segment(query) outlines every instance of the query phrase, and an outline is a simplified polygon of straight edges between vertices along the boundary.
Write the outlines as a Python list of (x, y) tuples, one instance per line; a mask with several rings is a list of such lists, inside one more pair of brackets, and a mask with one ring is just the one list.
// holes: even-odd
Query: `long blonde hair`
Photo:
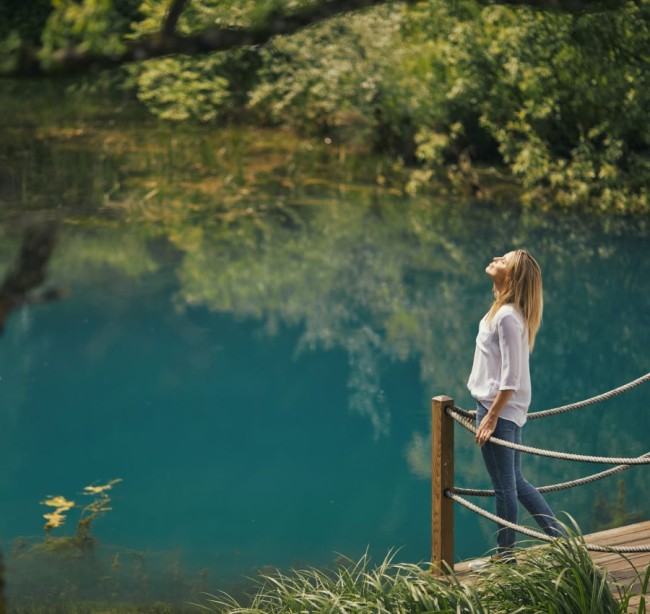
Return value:
[(543, 296), (541, 268), (537, 262), (529, 253), (522, 249), (517, 249), (507, 265), (505, 278), (500, 290), (494, 289), (494, 301), (488, 313), (488, 323), (492, 320), (502, 305), (513, 304), (519, 311), (527, 324), (529, 349), (533, 350), (536, 335), (541, 325), (543, 308)]

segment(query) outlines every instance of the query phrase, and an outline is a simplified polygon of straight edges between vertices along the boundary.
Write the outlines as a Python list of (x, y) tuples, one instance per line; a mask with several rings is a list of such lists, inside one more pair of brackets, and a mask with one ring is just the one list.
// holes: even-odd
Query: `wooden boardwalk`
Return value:
[[(624, 586), (628, 586), (636, 579), (638, 572), (644, 572), (650, 564), (650, 552), (630, 554), (623, 556), (612, 553), (591, 552), (591, 556), (597, 566), (607, 570), (612, 579), (612, 583), (618, 583)], [(647, 521), (585, 536), (585, 542), (608, 546), (625, 546), (646, 545), (650, 544), (650, 521)], [(640, 600), (640, 594), (632, 602), (630, 611), (637, 611)], [(635, 593), (640, 593), (639, 582), (635, 582)]]
[[(616, 584), (626, 587), (634, 582), (637, 595), (631, 603), (630, 612), (637, 612), (640, 601), (640, 587), (637, 579), (639, 572), (644, 572), (650, 564), (650, 552), (621, 555), (613, 553), (590, 552), (592, 559), (597, 567), (607, 571), (614, 594), (617, 595)], [(637, 546), (650, 544), (650, 520), (635, 524), (591, 534), (584, 536), (585, 542), (606, 546)], [(470, 561), (464, 561), (455, 565), (455, 571), (460, 575), (467, 574)]]

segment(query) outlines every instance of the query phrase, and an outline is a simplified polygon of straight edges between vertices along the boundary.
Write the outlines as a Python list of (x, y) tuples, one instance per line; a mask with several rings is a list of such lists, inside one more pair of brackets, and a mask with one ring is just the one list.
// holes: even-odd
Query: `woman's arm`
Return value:
[(496, 428), (498, 417), (510, 399), (513, 393), (519, 388), (521, 375), (524, 349), (522, 345), (524, 336), (523, 324), (514, 313), (505, 313), (497, 320), (497, 328), (501, 356), (500, 375), (500, 388), (490, 409), (480, 425), (476, 437), (476, 442), (481, 446), (486, 443)]
[(514, 392), (511, 388), (504, 390), (499, 390), (491, 407), (487, 414), (480, 423), (475, 439), (477, 444), (481, 446), (486, 443), (496, 428), (498, 418), (503, 409)]

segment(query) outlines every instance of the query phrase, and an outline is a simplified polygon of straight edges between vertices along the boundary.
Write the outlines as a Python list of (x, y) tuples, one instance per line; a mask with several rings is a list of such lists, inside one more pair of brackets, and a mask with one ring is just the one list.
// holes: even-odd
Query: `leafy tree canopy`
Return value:
[[(274, 36), (292, 33), (333, 16), (392, 2), (388, 0), (238, 0), (225, 4), (216, 0), (193, 2), (189, 0), (99, 0), (52, 0), (52, 6), (45, 0), (26, 5), (18, 0), (8, 0), (0, 10), (3, 60), (0, 72), (8, 75), (29, 76), (52, 73), (85, 71), (174, 54), (197, 55), (255, 44), (263, 44)], [(615, 8), (625, 4), (619, 0), (501, 0), (502, 4), (522, 4), (544, 9), (580, 12)], [(139, 20), (141, 11), (146, 14), (146, 25), (140, 31), (141, 36), (132, 36), (131, 22)], [(415, 0), (404, 0), (411, 5)], [(493, 4), (484, 0), (481, 4)]]
[(491, 197), (475, 168), (481, 164), (506, 168), (525, 189), (524, 200), (537, 206), (588, 207), (617, 212), (641, 212), (649, 210), (650, 132), (646, 119), (650, 101), (650, 0), (590, 2), (579, 0), (477, 0), (400, 2), (383, 0), (243, 0), (225, 3), (218, 0), (55, 0), (52, 6), (36, 2), (28, 20), (20, 20), (25, 10), (18, 1), (7, 2), (2, 9), (0, 72), (13, 77), (88, 72), (97, 67), (128, 67), (121, 77), (150, 111), (164, 119), (218, 122), (236, 116), (267, 125), (286, 124), (303, 132), (338, 140), (356, 140), (415, 168), (406, 189), (413, 194), (434, 178), (448, 178), (457, 185), (469, 186), (480, 199)]

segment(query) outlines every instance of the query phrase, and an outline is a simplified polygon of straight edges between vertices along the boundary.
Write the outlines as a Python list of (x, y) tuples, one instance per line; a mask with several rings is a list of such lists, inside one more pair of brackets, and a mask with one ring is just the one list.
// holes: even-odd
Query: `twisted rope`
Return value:
[[(518, 532), (543, 541), (550, 542), (558, 539), (521, 525), (515, 524), (501, 518), (475, 505), (451, 491), (446, 490), (445, 495), (470, 510), (501, 525), (512, 529)], [(589, 551), (606, 552), (629, 553), (637, 553), (650, 552), (650, 544), (639, 546), (604, 546), (586, 543), (584, 545)]]
[(567, 412), (580, 408), (596, 404), (600, 402), (621, 394), (637, 386), (650, 380), (650, 372), (624, 385), (612, 390), (585, 400), (551, 409), (530, 413), (527, 418), (531, 420)]
[[(622, 472), (628, 469), (633, 465), (619, 465), (610, 469), (581, 478), (566, 482), (536, 488), (541, 493), (557, 492), (590, 483), (592, 483)], [(473, 496), (495, 496), (494, 490), (480, 489), (471, 489), (459, 487), (453, 487), (454, 494)], [(641, 458), (650, 456), (650, 452), (643, 455)]]
[[(620, 387), (582, 401), (546, 410), (536, 412), (532, 412), (527, 415), (527, 420), (532, 420), (567, 412), (584, 407), (592, 405), (619, 395), (650, 380), (650, 372)], [(462, 416), (468, 419), (474, 419), (476, 412), (466, 410), (458, 407), (454, 409)]]
[(453, 411), (465, 418), (474, 421), (476, 417), (476, 411), (469, 411), (456, 406)]
[[(526, 446), (509, 442), (492, 436), (487, 440), (494, 444), (514, 449), (519, 451), (546, 457), (582, 462), (586, 462), (610, 464), (616, 464), (639, 465), (650, 464), (650, 454), (632, 458), (626, 457), (605, 457), (582, 455), (554, 451)], [(456, 409), (446, 408), (445, 412), (456, 421), (469, 431), (476, 434), (477, 430), (470, 421), (456, 414)]]

